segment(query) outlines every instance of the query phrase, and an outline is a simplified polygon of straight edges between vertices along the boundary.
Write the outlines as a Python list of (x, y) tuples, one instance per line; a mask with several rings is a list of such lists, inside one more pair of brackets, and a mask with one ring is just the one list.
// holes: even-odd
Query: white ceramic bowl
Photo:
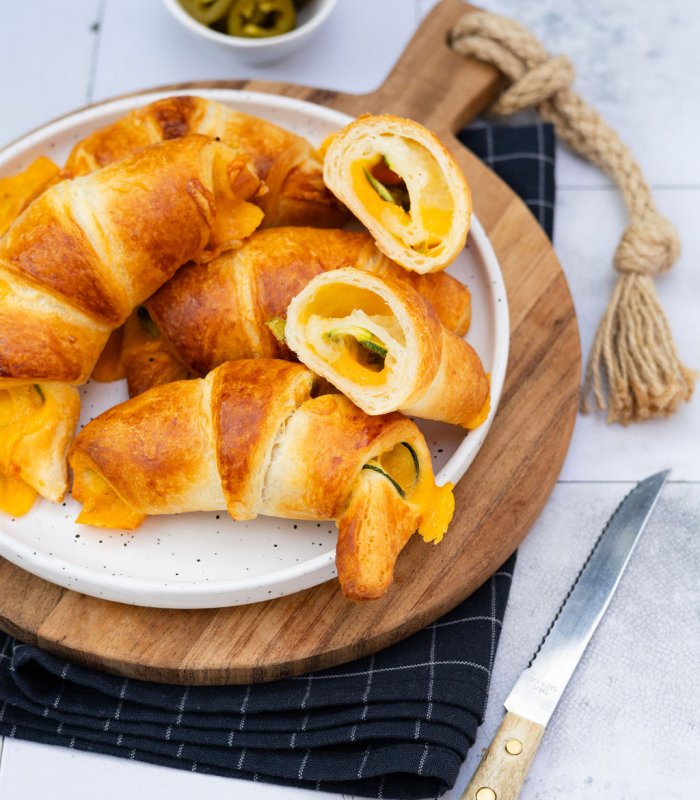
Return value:
[(262, 64), (277, 61), (286, 57), (306, 43), (321, 27), (335, 7), (337, 0), (310, 0), (297, 13), (297, 27), (288, 33), (264, 38), (249, 38), (233, 36), (216, 31), (199, 22), (187, 13), (178, 0), (163, 0), (166, 7), (178, 22), (194, 33), (224, 47), (241, 61), (250, 64)]

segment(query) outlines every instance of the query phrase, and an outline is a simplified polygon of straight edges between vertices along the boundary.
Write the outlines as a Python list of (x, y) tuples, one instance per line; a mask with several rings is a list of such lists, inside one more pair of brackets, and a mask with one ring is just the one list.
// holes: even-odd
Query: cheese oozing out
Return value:
[[(388, 134), (383, 139), (384, 152), (353, 161), (350, 168), (353, 191), (369, 215), (375, 219), (404, 246), (424, 255), (438, 255), (442, 244), (452, 227), (454, 212), (454, 202), (446, 180), (438, 163), (429, 151), (418, 142)], [(389, 165), (391, 169), (401, 180), (409, 201), (406, 208), (394, 199), (388, 199), (382, 186), (378, 187), (374, 174), (384, 164)]]
[(107, 481), (92, 468), (88, 459), (79, 452), (72, 457), (71, 463), (74, 473), (74, 479), (72, 493), (74, 498), (84, 506), (77, 518), (78, 523), (98, 527), (129, 530), (137, 528), (147, 516), (135, 510), (124, 501)]
[(408, 443), (402, 442), (367, 463), (366, 468), (373, 469), (382, 473), (390, 480), (403, 500), (418, 516), (418, 531), (425, 541), (437, 543), (441, 541), (448, 527), (454, 512), (453, 484), (449, 483), (439, 487), (435, 482), (432, 470), (422, 465), (415, 449)]
[(28, 513), (38, 493), (22, 477), (22, 470), (16, 459), (16, 451), (23, 438), (38, 433), (44, 428), (54, 426), (59, 418), (60, 410), (52, 396), (44, 391), (38, 384), (28, 384), (0, 389), (0, 510), (17, 517)]

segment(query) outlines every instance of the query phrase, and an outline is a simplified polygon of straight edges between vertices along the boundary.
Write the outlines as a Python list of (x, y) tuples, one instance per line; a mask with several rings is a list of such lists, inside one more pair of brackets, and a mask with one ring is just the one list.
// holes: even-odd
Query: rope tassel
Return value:
[(621, 275), (596, 333), (588, 359), (581, 397), (581, 411), (588, 413), (591, 393), (599, 409), (608, 409), (608, 421), (626, 424), (654, 417), (664, 417), (674, 413), (680, 403), (691, 399), (696, 374), (681, 363), (664, 313), (657, 296), (652, 276), (670, 269), (681, 252), (676, 228), (656, 210), (650, 189), (637, 162), (621, 139), (586, 102), (569, 88), (575, 77), (572, 64), (564, 55), (550, 58), (540, 42), (525, 28), (511, 19), (487, 12), (468, 12), (458, 21), (452, 32), (451, 45), (456, 52), (495, 65), (511, 82), (490, 110), (497, 115), (510, 115), (534, 105), (543, 119), (553, 124), (559, 137), (579, 154), (604, 170), (620, 188), (631, 219), (618, 245), (613, 262)]

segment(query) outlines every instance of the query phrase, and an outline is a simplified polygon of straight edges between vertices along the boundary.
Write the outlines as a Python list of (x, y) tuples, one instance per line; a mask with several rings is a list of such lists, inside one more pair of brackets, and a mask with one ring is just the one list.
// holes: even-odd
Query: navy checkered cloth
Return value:
[[(73, 665), (0, 633), (0, 734), (202, 772), (382, 798), (437, 797), (453, 785), (485, 709), (488, 688), (515, 560), (514, 555), (486, 584), (452, 612), (405, 641), (365, 659), (298, 678), (251, 686), (179, 687), (126, 679)], [(465, 131), (460, 138), (519, 192), (551, 235), (554, 192), (554, 146), (551, 128), (539, 125), (521, 128), (485, 127)]]

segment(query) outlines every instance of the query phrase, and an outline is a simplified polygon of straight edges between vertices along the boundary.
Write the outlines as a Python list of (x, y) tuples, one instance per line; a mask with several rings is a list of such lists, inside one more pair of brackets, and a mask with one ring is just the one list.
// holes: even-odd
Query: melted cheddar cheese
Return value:
[(423, 480), (411, 496), (410, 503), (420, 511), (421, 519), (419, 526), (419, 533), (426, 542), (440, 543), (453, 517), (455, 504), (452, 491), (453, 483), (448, 483), (442, 486), (437, 486), (431, 476), (430, 480)]
[(92, 469), (83, 460), (81, 455), (77, 453), (72, 463), (74, 474), (73, 497), (84, 505), (76, 521), (82, 524), (92, 525), (98, 527), (132, 530), (139, 526), (145, 518), (144, 514), (136, 511), (123, 501), (106, 480)]
[[(343, 286), (341, 292), (336, 285), (330, 284), (320, 288), (299, 316), (299, 321), (308, 326), (307, 331), (313, 328), (317, 335), (309, 335), (309, 346), (341, 376), (361, 386), (379, 386), (385, 383), (389, 369), (379, 363), (371, 363), (371, 356), (351, 334), (344, 334), (344, 329), (361, 328), (371, 324), (372, 318), (381, 319), (383, 328), (389, 325), (393, 315), (387, 303), (374, 292), (358, 286)], [(333, 339), (328, 336), (337, 329), (340, 335)], [(374, 336), (381, 337), (382, 333), (376, 332)], [(391, 361), (392, 355), (386, 356)]]
[[(360, 159), (352, 163), (350, 168), (353, 191), (368, 213), (405, 245), (419, 251), (436, 248), (448, 234), (452, 226), (453, 216), (451, 209), (445, 206), (422, 202), (420, 197), (411, 196), (411, 207), (408, 212), (398, 204), (382, 198), (368, 180), (367, 175), (381, 161), (382, 155), (369, 159)], [(440, 194), (432, 191), (431, 195)]]
[(383, 369), (379, 371), (375, 371), (362, 364), (354, 357), (353, 352), (344, 345), (339, 345), (337, 358), (330, 363), (339, 375), (350, 380), (354, 383), (361, 386), (378, 386), (382, 384), (386, 381), (386, 371)]
[(21, 476), (21, 470), (13, 458), (17, 445), (23, 437), (35, 433), (47, 425), (55, 425), (61, 411), (51, 396), (44, 393), (38, 385), (29, 384), (0, 390), (0, 509), (13, 516), (20, 516), (28, 512), (32, 505), (37, 493)]
[(449, 483), (442, 486), (436, 485), (431, 470), (421, 468), (414, 450), (401, 443), (380, 456), (377, 460), (379, 467), (389, 475), (403, 491), (404, 501), (418, 512), (420, 519), (418, 531), (425, 541), (437, 543), (441, 541), (448, 527), (454, 512), (453, 484)]
[(59, 167), (46, 157), (42, 156), (33, 161), (22, 173), (0, 179), (0, 235), (4, 234), (20, 213), (47, 188), (59, 180)]

